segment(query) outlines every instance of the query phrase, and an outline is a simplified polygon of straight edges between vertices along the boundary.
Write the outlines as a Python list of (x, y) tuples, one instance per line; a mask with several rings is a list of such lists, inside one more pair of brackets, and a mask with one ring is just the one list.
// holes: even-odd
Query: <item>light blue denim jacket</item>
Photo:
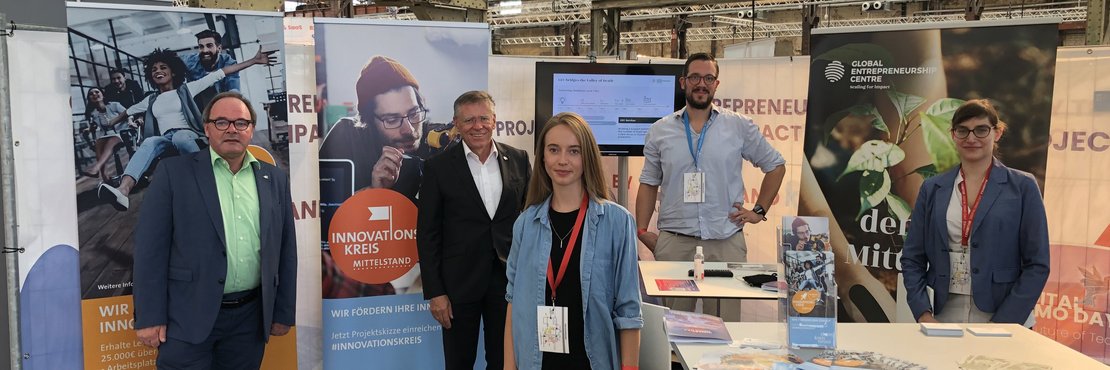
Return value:
[[(584, 318), (584, 343), (592, 368), (596, 370), (620, 368), (620, 355), (618, 343), (618, 330), (643, 328), (634, 219), (626, 209), (613, 202), (591, 200), (586, 215), (581, 250), (581, 283)], [(542, 354), (539, 350), (537, 327), (537, 307), (545, 304), (546, 277), (551, 245), (551, 229), (549, 217), (550, 196), (544, 203), (531, 206), (523, 211), (514, 224), (512, 246), (507, 262), (507, 275), (506, 300), (511, 303), (513, 345), (517, 368), (524, 370), (542, 368)]]

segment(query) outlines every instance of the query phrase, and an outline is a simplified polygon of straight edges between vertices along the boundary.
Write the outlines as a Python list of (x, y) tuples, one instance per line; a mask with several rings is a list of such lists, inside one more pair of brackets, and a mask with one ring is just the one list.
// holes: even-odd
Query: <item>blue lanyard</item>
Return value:
[(688, 114), (685, 110), (682, 115), (686, 135), (688, 143), (688, 147), (692, 156), (694, 164), (696, 169), (700, 170), (699, 163), (699, 159), (702, 149), (708, 128), (711, 126), (712, 120), (712, 113), (704, 126), (697, 143), (696, 152), (693, 144), (692, 131)]

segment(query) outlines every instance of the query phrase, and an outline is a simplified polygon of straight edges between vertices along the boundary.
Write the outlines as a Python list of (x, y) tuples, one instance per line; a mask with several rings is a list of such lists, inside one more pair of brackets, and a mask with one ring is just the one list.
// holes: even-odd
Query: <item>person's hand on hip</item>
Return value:
[(765, 217), (751, 210), (743, 208), (742, 204), (737, 202), (738, 203), (733, 203), (734, 211), (729, 213), (728, 217), (731, 222), (741, 228), (746, 224), (756, 224), (766, 220)]

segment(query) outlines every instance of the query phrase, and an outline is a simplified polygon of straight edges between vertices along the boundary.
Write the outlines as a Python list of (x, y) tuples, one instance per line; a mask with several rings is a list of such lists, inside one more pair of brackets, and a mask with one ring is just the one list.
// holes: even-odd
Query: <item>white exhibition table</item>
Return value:
[[(1055, 369), (1072, 370), (1106, 369), (1110, 367), (1068, 347), (1024, 327), (1014, 324), (961, 324), (961, 326), (983, 326), (1000, 327), (1011, 333), (1012, 337), (984, 337), (974, 336), (965, 330), (963, 337), (928, 337), (921, 333), (918, 324), (908, 323), (887, 324), (883, 323), (838, 323), (837, 328), (837, 350), (870, 351), (922, 365), (930, 369), (959, 369), (958, 364), (973, 354), (1005, 359), (1015, 363), (1026, 362), (1047, 365)], [(747, 338), (784, 343), (786, 339), (785, 323), (729, 323), (725, 324), (734, 342)], [(711, 351), (727, 349), (727, 344), (671, 343), (682, 365), (688, 370), (697, 364), (703, 354)]]
[[(759, 288), (751, 287), (740, 278), (744, 276), (765, 273), (769, 274), (775, 272), (775, 264), (764, 265), (753, 263), (742, 263), (753, 268), (731, 269), (735, 277), (707, 277), (702, 281), (695, 282), (700, 291), (660, 291), (656, 283), (656, 279), (690, 280), (689, 270), (693, 268), (693, 262), (677, 261), (639, 261), (639, 267), (647, 296), (658, 297), (720, 298), (741, 299), (773, 300), (779, 298), (778, 293), (763, 290)], [(705, 269), (727, 269), (727, 262), (705, 262)]]

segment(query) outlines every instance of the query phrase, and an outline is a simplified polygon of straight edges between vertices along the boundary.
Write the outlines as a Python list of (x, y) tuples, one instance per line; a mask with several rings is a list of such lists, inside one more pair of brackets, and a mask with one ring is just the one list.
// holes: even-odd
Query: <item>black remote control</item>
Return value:
[[(706, 277), (733, 277), (734, 275), (731, 270), (723, 269), (705, 269), (704, 272)], [(694, 276), (694, 270), (688, 270), (688, 276)]]

